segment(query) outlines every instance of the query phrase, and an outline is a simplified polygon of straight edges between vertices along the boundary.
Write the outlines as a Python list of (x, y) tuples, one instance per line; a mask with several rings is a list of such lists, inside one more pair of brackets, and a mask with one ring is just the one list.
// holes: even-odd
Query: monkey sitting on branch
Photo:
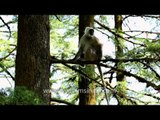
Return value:
[(79, 45), (79, 49), (77, 53), (73, 59), (73, 60), (88, 61), (96, 61), (97, 63), (97, 67), (99, 71), (101, 80), (103, 85), (103, 88), (105, 93), (106, 101), (108, 102), (106, 91), (106, 89), (103, 76), (101, 68), (99, 64), (101, 59), (102, 59), (102, 45), (99, 40), (94, 34), (94, 29), (91, 27), (86, 27), (84, 33), (84, 35), (80, 38)]

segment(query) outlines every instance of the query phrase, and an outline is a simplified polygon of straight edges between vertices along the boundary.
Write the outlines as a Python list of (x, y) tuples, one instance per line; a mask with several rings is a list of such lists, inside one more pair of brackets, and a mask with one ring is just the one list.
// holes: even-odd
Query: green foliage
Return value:
[[(146, 45), (143, 46), (131, 43), (121, 38), (117, 41), (113, 43), (117, 46), (120, 45), (123, 50), (123, 55), (116, 53), (113, 56), (116, 54), (121, 58), (126, 59), (155, 58), (158, 59), (160, 58), (160, 53), (159, 28), (160, 23), (159, 20), (151, 17), (147, 17), (141, 16), (141, 18), (148, 21), (149, 25), (154, 27), (150, 29), (141, 29), (142, 26), (135, 27), (138, 21), (132, 20), (137, 16), (131, 17), (129, 16), (123, 23), (123, 28), (126, 28), (122, 32), (124, 37), (133, 42)], [(78, 21), (79, 23), (78, 15), (51, 15), (50, 18), (50, 54), (60, 59), (72, 59), (77, 50), (78, 44)], [(78, 92), (75, 91), (78, 89), (78, 75), (77, 73), (61, 64), (53, 64), (51, 67), (50, 79), (50, 83), (54, 91), (52, 91), (52, 96), (61, 99), (63, 99), (72, 103), (77, 103), (78, 97)], [(17, 21), (18, 19), (17, 15), (13, 15), (11, 19), (12, 23), (8, 25), (10, 26), (12, 33), (12, 37), (8, 40), (8, 30), (1, 29), (0, 33), (0, 68), (1, 76), (6, 76), (6, 69), (14, 75), (15, 61), (15, 51), (6, 58), (5, 59), (1, 59), (6, 56), (16, 47), (17, 39), (17, 27), (12, 27), (13, 23), (17, 25)], [(159, 69), (160, 65), (159, 61), (154, 62), (150, 61), (149, 62), (143, 61), (138, 61), (136, 62), (123, 62), (119, 63), (120, 68), (124, 68), (125, 70), (143, 78), (146, 80), (159, 85), (159, 78), (155, 72), (159, 73)], [(0, 105), (11, 104), (17, 104), (15, 105), (24, 104), (31, 104), (36, 105), (42, 103), (40, 99), (32, 92), (24, 88), (17, 90), (19, 88), (15, 88), (15, 91), (9, 89), (4, 91), (0, 91)], [(127, 96), (132, 97), (131, 99), (136, 98), (136, 102), (139, 104), (145, 104), (140, 98), (146, 99), (145, 94), (140, 94), (140, 92), (132, 92), (132, 94), (128, 94), (128, 87), (125, 82), (119, 83), (118, 81), (119, 86), (115, 87), (119, 92), (123, 93)], [(96, 15), (95, 18), (104, 25), (110, 27), (112, 31), (116, 32), (114, 28), (114, 15)], [(107, 41), (111, 42), (115, 41), (115, 36), (107, 30), (97, 24), (95, 24), (96, 29), (103, 31), (108, 39)], [(135, 104), (126, 98), (119, 98), (119, 95), (117, 98), (121, 104)], [(102, 100), (104, 95), (103, 91), (96, 95), (99, 104)], [(152, 94), (151, 90), (146, 88), (143, 92)], [(126, 82), (131, 82), (133, 78), (131, 77), (126, 78)], [(159, 104), (156, 100), (148, 99), (150, 102), (154, 101), (154, 103)], [(115, 62), (110, 62), (106, 64), (114, 66)], [(156, 34), (152, 34), (152, 30), (158, 33)], [(109, 74), (105, 74), (108, 81)], [(77, 65), (72, 65), (72, 67), (78, 68)], [(149, 35), (154, 35), (158, 37), (150, 37)], [(85, 71), (90, 73), (90, 68)], [(149, 38), (145, 37), (147, 32)], [(115, 80), (115, 73), (112, 78)], [(91, 72), (90, 76), (95, 76)], [(134, 21), (134, 25), (130, 24)], [(129, 32), (130, 36), (126, 36)], [(8, 75), (6, 79), (10, 79)], [(148, 66), (144, 65), (143, 63), (147, 64)], [(1, 28), (7, 28), (5, 26)], [(113, 97), (113, 95), (109, 95), (112, 97)], [(2, 31), (7, 31), (7, 32)]]
[(120, 92), (121, 93), (126, 93), (126, 81), (118, 81), (117, 83), (116, 90)]
[[(14, 76), (14, 72), (12, 71), (14, 71), (15, 63), (15, 51), (17, 50), (14, 50), (16, 46), (17, 38), (17, 15), (5, 15), (7, 16), (2, 16), (2, 17), (4, 20), (8, 25), (10, 27), (11, 33), (11, 37), (12, 38), (8, 39), (10, 35), (10, 33), (9, 33), (7, 28), (6, 30), (6, 24), (5, 26), (2, 22), (0, 25), (1, 26), (0, 29), (1, 29), (0, 32), (1, 33), (0, 36), (0, 70), (1, 74), (3, 72), (2, 76), (3, 74), (4, 76), (8, 78), (7, 79), (9, 78), (8, 75), (7, 76), (5, 75), (8, 74), (7, 71), (10, 72), (11, 75)], [(8, 19), (4, 19), (5, 17)]]
[(137, 102), (133, 101), (127, 97), (127, 84), (126, 83), (128, 82), (124, 81), (121, 81), (117, 82), (116, 90), (123, 95), (123, 97), (117, 96), (118, 104), (121, 105), (130, 105), (137, 104), (135, 103)]
[(108, 26), (109, 24), (109, 23), (107, 18), (109, 17), (102, 15), (101, 16), (100, 14), (99, 19), (101, 23), (106, 23), (104, 24)]
[(149, 57), (159, 58), (160, 56), (160, 46), (159, 42), (155, 43), (150, 42), (149, 44), (148, 42), (146, 49), (145, 48), (146, 51), (149, 55)]
[(136, 47), (130, 50), (127, 49), (126, 52), (125, 52), (123, 57), (128, 59), (131, 58), (129, 59), (141, 58), (145, 57), (146, 53), (145, 55), (145, 50), (139, 47)]
[[(8, 89), (5, 91), (1, 91), (2, 94), (2, 92), (6, 94), (0, 95), (0, 104), (3, 105), (38, 105), (43, 104), (42, 100), (33, 92), (29, 90), (24, 87), (16, 87), (15, 90)], [(8, 96), (7, 94), (8, 92)]]
[[(70, 59), (74, 57), (74, 52), (75, 54), (78, 49), (76, 49), (78, 46), (78, 16), (76, 15), (61, 15), (53, 16), (55, 15), (51, 16), (50, 17), (50, 28), (51, 26), (50, 35), (50, 51), (51, 55), (52, 55), (59, 59)], [(68, 68), (62, 64), (55, 64), (51, 66), (51, 72), (50, 76), (51, 86), (54, 90), (54, 92), (52, 92), (52, 96), (56, 98), (66, 99), (64, 100), (69, 101), (70, 101), (73, 103), (75, 103), (77, 99), (76, 99), (78, 94), (77, 90), (78, 86), (77, 80), (77, 73), (76, 73), (72, 70)], [(72, 65), (73, 67), (75, 66), (76, 68), (76, 65)], [(59, 85), (60, 83), (60, 87)]]
[(50, 48), (51, 55), (55, 55), (59, 58), (67, 58), (67, 59), (73, 56), (73, 53), (75, 53), (75, 48), (77, 47), (75, 43), (76, 43), (76, 38), (78, 42), (78, 25), (77, 27), (78, 21), (78, 17), (74, 15), (67, 15), (69, 16), (63, 15), (58, 15), (59, 21), (55, 16), (51, 16), (50, 19), (51, 33), (50, 31), (51, 40), (51, 44), (50, 42), (51, 50)]

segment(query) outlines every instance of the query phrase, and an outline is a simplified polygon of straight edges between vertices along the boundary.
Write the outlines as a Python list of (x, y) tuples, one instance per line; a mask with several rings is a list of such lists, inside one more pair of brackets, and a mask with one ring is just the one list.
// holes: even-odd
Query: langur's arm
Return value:
[(83, 49), (81, 45), (77, 53), (73, 59), (73, 60), (77, 60), (80, 59), (82, 52), (83, 54)]

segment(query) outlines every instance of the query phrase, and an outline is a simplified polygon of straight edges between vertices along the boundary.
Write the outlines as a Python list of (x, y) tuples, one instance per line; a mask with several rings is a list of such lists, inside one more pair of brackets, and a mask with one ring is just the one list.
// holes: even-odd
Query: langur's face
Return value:
[(94, 32), (94, 29), (91, 27), (86, 27), (85, 30), (85, 34), (91, 36), (93, 36)]
[(94, 34), (94, 30), (92, 29), (90, 29), (89, 32), (90, 35), (93, 35)]

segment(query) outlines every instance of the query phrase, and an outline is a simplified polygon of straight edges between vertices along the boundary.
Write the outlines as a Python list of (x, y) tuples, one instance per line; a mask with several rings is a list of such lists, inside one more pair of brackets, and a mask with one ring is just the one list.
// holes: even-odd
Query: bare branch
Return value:
[(145, 15), (141, 17), (145, 17), (154, 18), (160, 20), (160, 15)]
[(12, 84), (9, 80), (6, 74), (4, 74), (4, 75), (11, 87), (12, 89)]
[(147, 31), (134, 30), (130, 31), (122, 31), (125, 32), (132, 32), (130, 33), (135, 32), (139, 32), (137, 33), (141, 32), (139, 33), (145, 33), (156, 34), (160, 34), (160, 32)]
[(58, 20), (58, 21), (62, 22), (58, 16), (56, 14), (55, 16)]
[[(16, 22), (16, 21), (10, 21), (5, 23), (8, 25), (9, 24), (17, 23)], [(2, 25), (0, 25), (0, 27), (2, 27), (7, 26), (4, 24)]]
[(15, 80), (15, 79), (12, 75), (5, 67), (0, 64), (0, 66), (3, 70), (5, 72), (13, 79), (14, 82)]
[(10, 34), (9, 33), (9, 38), (8, 39), (12, 38), (11, 37), (11, 30), (9, 25), (5, 22), (1, 16), (0, 17), (1, 22), (2, 21), (5, 26), (7, 26), (8, 29)]
[(123, 21), (129, 17), (136, 17), (138, 15), (127, 15), (121, 20)]

